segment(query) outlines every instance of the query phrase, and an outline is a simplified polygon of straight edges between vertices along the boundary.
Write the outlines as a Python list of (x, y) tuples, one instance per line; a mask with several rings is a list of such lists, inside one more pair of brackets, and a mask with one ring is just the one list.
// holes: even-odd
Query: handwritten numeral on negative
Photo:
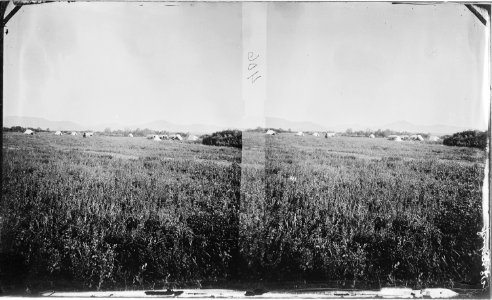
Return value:
[(259, 54), (255, 54), (254, 52), (248, 52), (248, 72), (251, 72), (249, 76), (248, 75), (247, 79), (252, 81), (251, 82), (253, 85), (256, 81), (257, 80), (263, 76), (259, 75), (258, 65), (256, 60), (259, 58)]

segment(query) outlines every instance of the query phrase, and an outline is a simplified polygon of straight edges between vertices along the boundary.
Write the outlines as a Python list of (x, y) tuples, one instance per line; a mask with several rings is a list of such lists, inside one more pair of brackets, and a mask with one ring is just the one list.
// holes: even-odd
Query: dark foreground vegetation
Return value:
[[(5, 290), (31, 282), (69, 281), (91, 289), (115, 287), (141, 287), (147, 282), (163, 285), (165, 281), (179, 281), (220, 278), (227, 278), (233, 274), (238, 248), (238, 208), (240, 193), (240, 152), (232, 148), (213, 149), (202, 145), (189, 144), (183, 149), (183, 144), (159, 143), (143, 139), (96, 137), (90, 140), (69, 136), (58, 138), (52, 135), (34, 136), (30, 139), (23, 135), (4, 138), (3, 160), (3, 178), (1, 210), (0, 280)], [(115, 146), (124, 152), (114, 153)]]
[[(434, 282), (480, 282), (482, 240), (478, 235), (482, 226), (482, 188), (485, 152), (476, 149), (456, 148), (444, 148), (438, 145), (400, 145), (384, 140), (363, 141), (344, 138), (326, 140), (308, 137), (297, 143), (292, 141), (293, 136), (267, 136), (265, 154), (264, 194), (251, 192), (242, 201), (248, 216), (259, 216), (259, 218), (243, 218), (244, 234), (243, 252), (251, 272), (262, 278), (291, 279), (295, 278), (373, 280), (385, 283), (397, 280), (407, 280), (423, 284)], [(243, 177), (259, 184), (262, 170), (243, 168)], [(243, 150), (253, 143), (244, 141)]]
[(487, 141), (488, 133), (486, 130), (485, 132), (474, 130), (475, 131), (469, 130), (471, 131), (465, 131), (456, 133), (443, 139), (443, 144), (449, 146), (472, 147), (481, 149), (485, 149), (487, 145)]
[(166, 287), (177, 283), (262, 280), (275, 281), (324, 281), (328, 280), (375, 281), (382, 286), (405, 282), (419, 286), (433, 284), (480, 284), (482, 239), (477, 234), (482, 228), (481, 196), (484, 150), (434, 145), (399, 144), (380, 139), (369, 139), (296, 137), (289, 135), (266, 136), (262, 133), (249, 133), (243, 136), (242, 151), (233, 147), (214, 147), (198, 144), (155, 142), (143, 138), (97, 137), (87, 139), (49, 134), (30, 136), (9, 133), (3, 135), (2, 198), (0, 206), (0, 282), (4, 291), (31, 286), (38, 281), (43, 288), (57, 288), (63, 280), (77, 287), (93, 289)]

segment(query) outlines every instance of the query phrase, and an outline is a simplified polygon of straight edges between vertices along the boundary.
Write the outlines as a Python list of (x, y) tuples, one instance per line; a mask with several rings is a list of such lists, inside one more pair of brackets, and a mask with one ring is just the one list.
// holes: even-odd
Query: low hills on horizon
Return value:
[(8, 117), (4, 117), (3, 124), (4, 127), (20, 126), (24, 127), (39, 128), (43, 129), (48, 128), (53, 131), (59, 130), (74, 131), (104, 131), (107, 127), (114, 131), (119, 129), (124, 130), (128, 129), (133, 130), (138, 128), (142, 129), (163, 130), (174, 132), (183, 132), (204, 133), (221, 130), (221, 127), (202, 124), (194, 124), (186, 125), (176, 124), (163, 120), (156, 120), (141, 124), (125, 125), (117, 123), (106, 123), (91, 125), (84, 125), (70, 121), (52, 121), (44, 118), (34, 117), (6, 116)]
[[(141, 124), (128, 125), (124, 125), (116, 123), (108, 123), (92, 125), (82, 125), (75, 122), (67, 121), (52, 121), (44, 118), (36, 117), (6, 116), (3, 120), (3, 127), (10, 127), (17, 126), (55, 130), (69, 130), (78, 131), (91, 130), (102, 131), (108, 127), (112, 130), (125, 129), (139, 129), (163, 130), (175, 132), (209, 133), (226, 129), (232, 129), (229, 128), (206, 124), (191, 124), (187, 125), (181, 124), (177, 124), (163, 120), (156, 120)], [(472, 130), (472, 128), (468, 128), (438, 124), (430, 125), (419, 125), (404, 121), (398, 121), (381, 126), (364, 126), (357, 124), (344, 124), (333, 126), (323, 126), (309, 121), (300, 122), (292, 121), (280, 118), (271, 117), (267, 117), (265, 121), (265, 128), (281, 128), (285, 130), (300, 131), (325, 131), (344, 132), (349, 128), (355, 131), (370, 129), (375, 131), (379, 129), (384, 130), (388, 129), (401, 132), (422, 133), (428, 133), (436, 135), (442, 135), (451, 134), (466, 130)], [(250, 129), (248, 128), (237, 128), (240, 129)]]

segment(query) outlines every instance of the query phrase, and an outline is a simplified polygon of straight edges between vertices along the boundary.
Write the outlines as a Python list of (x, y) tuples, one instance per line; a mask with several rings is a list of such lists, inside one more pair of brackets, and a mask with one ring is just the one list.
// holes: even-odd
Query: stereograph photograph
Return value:
[(2, 17), (2, 195), (0, 203), (0, 297), (253, 298), (489, 298), (490, 272), (489, 190), (490, 124), (490, 4), (421, 2), (332, 2), (60, 1), (0, 1)]

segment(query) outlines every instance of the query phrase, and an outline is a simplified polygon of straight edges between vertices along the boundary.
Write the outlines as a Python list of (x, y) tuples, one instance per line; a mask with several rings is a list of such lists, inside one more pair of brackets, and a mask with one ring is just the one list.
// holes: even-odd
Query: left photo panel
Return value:
[(238, 129), (243, 116), (242, 83), (242, 3), (102, 2), (61, 2), (21, 5), (5, 1), (4, 16), (12, 15), (3, 29), (3, 94), (2, 199), (0, 205), (0, 288), (3, 294), (34, 295), (44, 290), (172, 289), (178, 286), (199, 287), (210, 281), (216, 282), (237, 278), (239, 265), (239, 219), (242, 133)]

